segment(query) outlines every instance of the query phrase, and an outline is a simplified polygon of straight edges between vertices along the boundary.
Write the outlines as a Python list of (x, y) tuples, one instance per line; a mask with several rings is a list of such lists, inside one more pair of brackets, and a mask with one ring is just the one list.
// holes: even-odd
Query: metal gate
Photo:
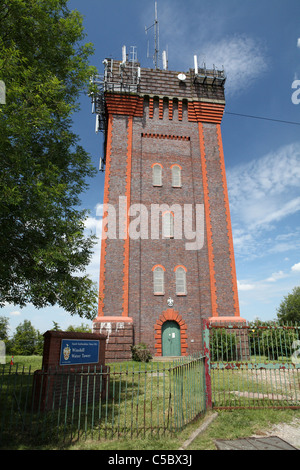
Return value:
[(259, 408), (287, 408), (296, 409), (300, 408), (300, 347), (299, 326), (281, 326), (273, 324), (231, 324), (223, 325), (220, 319), (220, 324), (204, 322), (204, 345), (206, 357), (206, 371), (208, 406), (217, 409)]

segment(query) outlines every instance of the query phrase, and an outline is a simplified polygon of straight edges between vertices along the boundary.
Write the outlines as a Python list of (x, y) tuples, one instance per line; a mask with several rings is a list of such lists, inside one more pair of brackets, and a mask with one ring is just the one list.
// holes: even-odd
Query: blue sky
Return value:
[[(227, 74), (226, 91), (226, 111), (222, 124), (222, 131), (233, 231), (241, 316), (251, 321), (257, 317), (263, 320), (276, 319), (276, 310), (284, 296), (300, 283), (300, 126), (278, 122), (237, 116), (229, 113), (236, 113), (300, 123), (300, 105), (292, 102), (293, 82), (300, 79), (300, 4), (298, 0), (180, 0), (158, 0), (158, 12), (160, 32), (160, 50), (168, 48), (169, 69), (185, 72), (193, 66), (193, 56), (197, 54), (200, 65), (204, 60), (208, 67), (224, 68)], [(147, 58), (147, 43), (153, 54), (153, 29), (145, 36), (145, 26), (152, 26), (154, 19), (154, 0), (70, 0), (69, 7), (80, 11), (84, 16), (87, 40), (94, 44), (95, 53), (90, 62), (102, 73), (102, 60), (107, 57), (121, 59), (122, 46), (136, 46), (141, 67), (153, 67), (152, 59)], [(31, 305), (22, 309), (17, 306), (5, 306), (0, 314), (9, 317), (12, 334), (17, 325), (27, 319), (42, 333), (53, 326), (53, 320), (63, 328), (88, 322), (78, 317), (72, 317), (57, 306), (36, 311)], [(97, 167), (103, 151), (102, 134), (95, 135), (95, 117), (91, 113), (90, 99), (82, 94), (81, 109), (74, 117), (74, 128)], [(98, 235), (101, 233), (101, 206), (103, 198), (104, 174), (99, 172), (91, 182), (89, 190), (82, 196), (82, 205), (92, 211), (85, 227)], [(93, 279), (98, 283), (100, 260), (100, 245), (99, 241), (88, 271)]]

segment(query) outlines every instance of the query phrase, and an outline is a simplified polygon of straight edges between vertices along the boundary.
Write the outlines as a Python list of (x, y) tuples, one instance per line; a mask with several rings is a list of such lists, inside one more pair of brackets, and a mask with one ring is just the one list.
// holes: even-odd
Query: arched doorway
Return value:
[(181, 344), (180, 331), (180, 327), (178, 323), (174, 321), (166, 321), (162, 326), (162, 356), (181, 356)]
[(171, 308), (169, 308), (162, 312), (162, 313), (157, 320), (154, 326), (155, 338), (156, 341), (155, 344), (156, 353), (155, 356), (160, 358), (163, 354), (162, 349), (162, 331), (164, 323), (169, 321), (173, 321), (179, 326), (180, 330), (180, 356), (186, 356), (188, 355), (187, 351), (188, 347), (187, 340), (187, 326), (183, 318), (178, 312)]

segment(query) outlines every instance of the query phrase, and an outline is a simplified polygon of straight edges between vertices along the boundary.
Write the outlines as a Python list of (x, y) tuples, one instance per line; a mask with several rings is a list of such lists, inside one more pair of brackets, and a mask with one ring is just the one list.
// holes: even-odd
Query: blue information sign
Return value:
[(60, 361), (60, 365), (75, 365), (94, 364), (98, 363), (99, 359), (99, 340), (80, 340), (62, 339), (61, 346)]

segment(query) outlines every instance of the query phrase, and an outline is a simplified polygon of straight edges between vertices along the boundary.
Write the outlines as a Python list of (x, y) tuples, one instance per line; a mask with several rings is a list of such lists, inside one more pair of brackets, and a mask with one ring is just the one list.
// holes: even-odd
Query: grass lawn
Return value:
[[(248, 437), (254, 434), (260, 435), (269, 430), (274, 424), (285, 423), (290, 423), (295, 417), (300, 418), (300, 410), (248, 409), (241, 410), (219, 411), (217, 417), (210, 425), (207, 430), (200, 434), (190, 445), (186, 450), (216, 450), (215, 439), (234, 439)], [(148, 450), (166, 450), (173, 451), (178, 450), (194, 431), (198, 429), (206, 417), (203, 417), (188, 425), (181, 431), (173, 435), (163, 434), (161, 430), (158, 437), (154, 431), (153, 436), (118, 438), (97, 440), (97, 433), (92, 440), (88, 433), (86, 439), (82, 438), (70, 444), (55, 444), (51, 441), (38, 447), (34, 441), (26, 443), (18, 443), (11, 440), (2, 445), (1, 449), (23, 450), (27, 449), (52, 450), (62, 449), (71, 450), (135, 450), (139, 451)], [(14, 356), (14, 367), (27, 372), (31, 366), (31, 372), (41, 368), (43, 357), (35, 356), (26, 357), (22, 356)], [(122, 365), (122, 370), (139, 370), (140, 364), (131, 362)], [(162, 363), (153, 365), (154, 370), (160, 370), (164, 367)], [(119, 370), (120, 364), (110, 366)], [(9, 368), (10, 356), (5, 367)], [(158, 383), (158, 378), (156, 378), (154, 384)], [(142, 369), (146, 366), (142, 363)], [(148, 364), (147, 368), (152, 366)]]
[(255, 409), (248, 409), (244, 410), (219, 411), (218, 416), (211, 424), (208, 429), (194, 440), (188, 448), (188, 450), (216, 450), (214, 441), (217, 439), (234, 439), (250, 437), (253, 435), (262, 435), (273, 427), (273, 425), (281, 423), (289, 423), (295, 418), (300, 418), (300, 410), (281, 410), (263, 409), (259, 410)]
[(30, 370), (32, 373), (36, 370), (41, 369), (42, 365), (42, 356), (14, 356), (13, 359), (14, 365), (10, 366), (11, 358), (11, 356), (6, 356), (6, 361), (5, 368), (8, 369), (12, 367), (12, 370), (16, 370), (16, 369), (21, 372), (24, 366), (24, 372), (28, 372)]
[[(261, 435), (269, 430), (273, 425), (281, 423), (290, 423), (295, 417), (300, 418), (300, 410), (266, 410), (245, 410), (219, 411), (216, 419), (210, 424), (208, 428), (195, 439), (185, 451), (216, 450), (215, 439), (235, 439), (249, 437), (255, 434)], [(138, 451), (151, 450), (157, 451), (162, 450), (176, 451), (181, 447), (184, 441), (188, 439), (193, 432), (198, 429), (205, 418), (201, 418), (194, 423), (187, 426), (184, 430), (173, 437), (161, 437), (141, 439), (125, 439), (101, 441), (82, 440), (71, 445), (57, 447), (50, 444), (42, 447), (30, 446), (21, 446), (15, 447), (11, 444), (10, 449), (21, 450), (25, 449), (52, 450), (98, 450), (127, 451), (134, 450)]]

